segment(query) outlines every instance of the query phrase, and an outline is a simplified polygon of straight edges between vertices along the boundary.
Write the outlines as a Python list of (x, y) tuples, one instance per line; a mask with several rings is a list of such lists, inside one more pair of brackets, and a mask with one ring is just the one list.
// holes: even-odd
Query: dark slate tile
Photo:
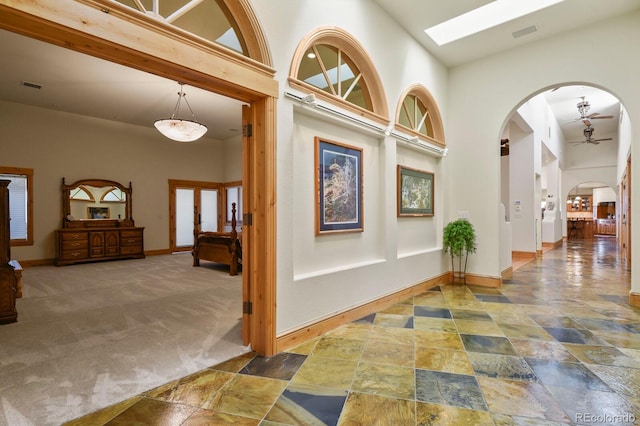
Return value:
[(608, 343), (602, 339), (596, 336), (588, 330), (581, 329), (548, 327), (543, 327), (548, 333), (554, 337), (557, 341), (565, 343), (587, 344), (592, 345), (608, 345)]
[(404, 328), (413, 329), (414, 327), (414, 317), (409, 317), (407, 320), (406, 324), (405, 324)]
[(508, 298), (502, 295), (482, 294), (474, 294), (475, 297), (479, 300), (484, 302), (499, 303), (512, 303)]
[(309, 424), (335, 426), (338, 422), (343, 407), (347, 397), (347, 391), (310, 386), (299, 386), (291, 385), (282, 394), (274, 406), (264, 419), (277, 423), (288, 424)]
[(302, 364), (303, 364), (307, 357), (306, 355), (282, 352), (271, 357), (258, 356), (249, 362), (239, 373), (249, 375), (264, 377), (283, 380), (291, 380)]
[(581, 363), (574, 363), (540, 359), (526, 358), (527, 363), (529, 364), (541, 382), (546, 385), (575, 389), (586, 389), (609, 392), (613, 392), (608, 385)]
[(440, 308), (436, 308), (420, 306), (414, 306), (414, 315), (423, 317), (446, 318), (452, 318), (451, 313), (448, 309)]
[(474, 376), (463, 375), (450, 373), (416, 369), (416, 400), (431, 403), (443, 405), (448, 405), (476, 410), (488, 411), (482, 392)]
[(622, 332), (629, 332), (629, 328), (622, 324), (617, 321), (609, 319), (591, 318), (575, 318), (575, 321), (585, 328), (591, 330), (603, 331)]
[(376, 316), (376, 313), (371, 313), (373, 314), (370, 314), (357, 320), (353, 321), (353, 323), (360, 324), (373, 324), (374, 321)]
[(474, 352), (499, 354), (504, 355), (511, 355), (516, 356), (517, 352), (508, 339), (504, 337), (460, 334), (460, 336), (467, 351)]

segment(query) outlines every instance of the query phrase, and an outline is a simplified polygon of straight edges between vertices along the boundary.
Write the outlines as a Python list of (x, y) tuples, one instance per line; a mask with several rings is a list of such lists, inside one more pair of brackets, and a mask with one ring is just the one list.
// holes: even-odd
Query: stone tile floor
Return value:
[(615, 238), (606, 238), (589, 241), (566, 241), (563, 247), (546, 252), (544, 256), (519, 268), (499, 289), (457, 285), (442, 286), (344, 326), (289, 351), (268, 358), (248, 354), (217, 365), (68, 423), (72, 425), (394, 425), (543, 425), (640, 424), (640, 309), (629, 306), (630, 273), (619, 259)]

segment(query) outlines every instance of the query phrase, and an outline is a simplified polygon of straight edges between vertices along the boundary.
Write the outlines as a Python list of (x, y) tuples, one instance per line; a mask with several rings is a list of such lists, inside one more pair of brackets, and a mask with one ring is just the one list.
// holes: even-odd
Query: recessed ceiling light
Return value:
[(440, 46), (457, 40), (518, 18), (559, 3), (565, 0), (539, 0), (535, 1), (511, 0), (497, 0), (483, 6), (426, 29), (425, 32), (434, 42)]

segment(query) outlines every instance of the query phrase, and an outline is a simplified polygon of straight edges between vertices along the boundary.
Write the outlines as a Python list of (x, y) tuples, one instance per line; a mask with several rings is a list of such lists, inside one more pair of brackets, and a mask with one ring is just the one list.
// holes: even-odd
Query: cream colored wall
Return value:
[(169, 248), (169, 210), (168, 179), (223, 181), (227, 175), (236, 176), (242, 160), (232, 155), (225, 157), (225, 147), (221, 141), (206, 138), (191, 144), (172, 142), (162, 136), (151, 126), (147, 128), (0, 101), (0, 125), (2, 132), (0, 164), (4, 166), (34, 168), (34, 232), (35, 242), (33, 246), (12, 248), (12, 257), (21, 260), (41, 260), (55, 258), (55, 230), (61, 226), (62, 214), (60, 185), (63, 176), (68, 184), (80, 179), (97, 178), (117, 181), (126, 186), (131, 182), (133, 186), (133, 215), (136, 225), (145, 228), (145, 250), (165, 250)]

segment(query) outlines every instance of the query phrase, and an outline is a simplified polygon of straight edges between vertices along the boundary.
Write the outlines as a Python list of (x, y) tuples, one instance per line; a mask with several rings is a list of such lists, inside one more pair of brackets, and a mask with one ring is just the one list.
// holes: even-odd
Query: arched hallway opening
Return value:
[(505, 206), (504, 221), (501, 225), (500, 269), (504, 276), (508, 276), (508, 266), (511, 261), (511, 271), (552, 247), (560, 246), (564, 239), (590, 238), (596, 235), (618, 236), (619, 246), (629, 249), (623, 253), (625, 258), (630, 260), (629, 222), (620, 218), (627, 217), (626, 206), (630, 204), (630, 192), (621, 190), (626, 185), (622, 173), (625, 165), (619, 163), (630, 160), (629, 128), (624, 106), (615, 95), (593, 83), (574, 83), (558, 84), (533, 93), (516, 106), (506, 121), (500, 137), (501, 179), (501, 203)]

